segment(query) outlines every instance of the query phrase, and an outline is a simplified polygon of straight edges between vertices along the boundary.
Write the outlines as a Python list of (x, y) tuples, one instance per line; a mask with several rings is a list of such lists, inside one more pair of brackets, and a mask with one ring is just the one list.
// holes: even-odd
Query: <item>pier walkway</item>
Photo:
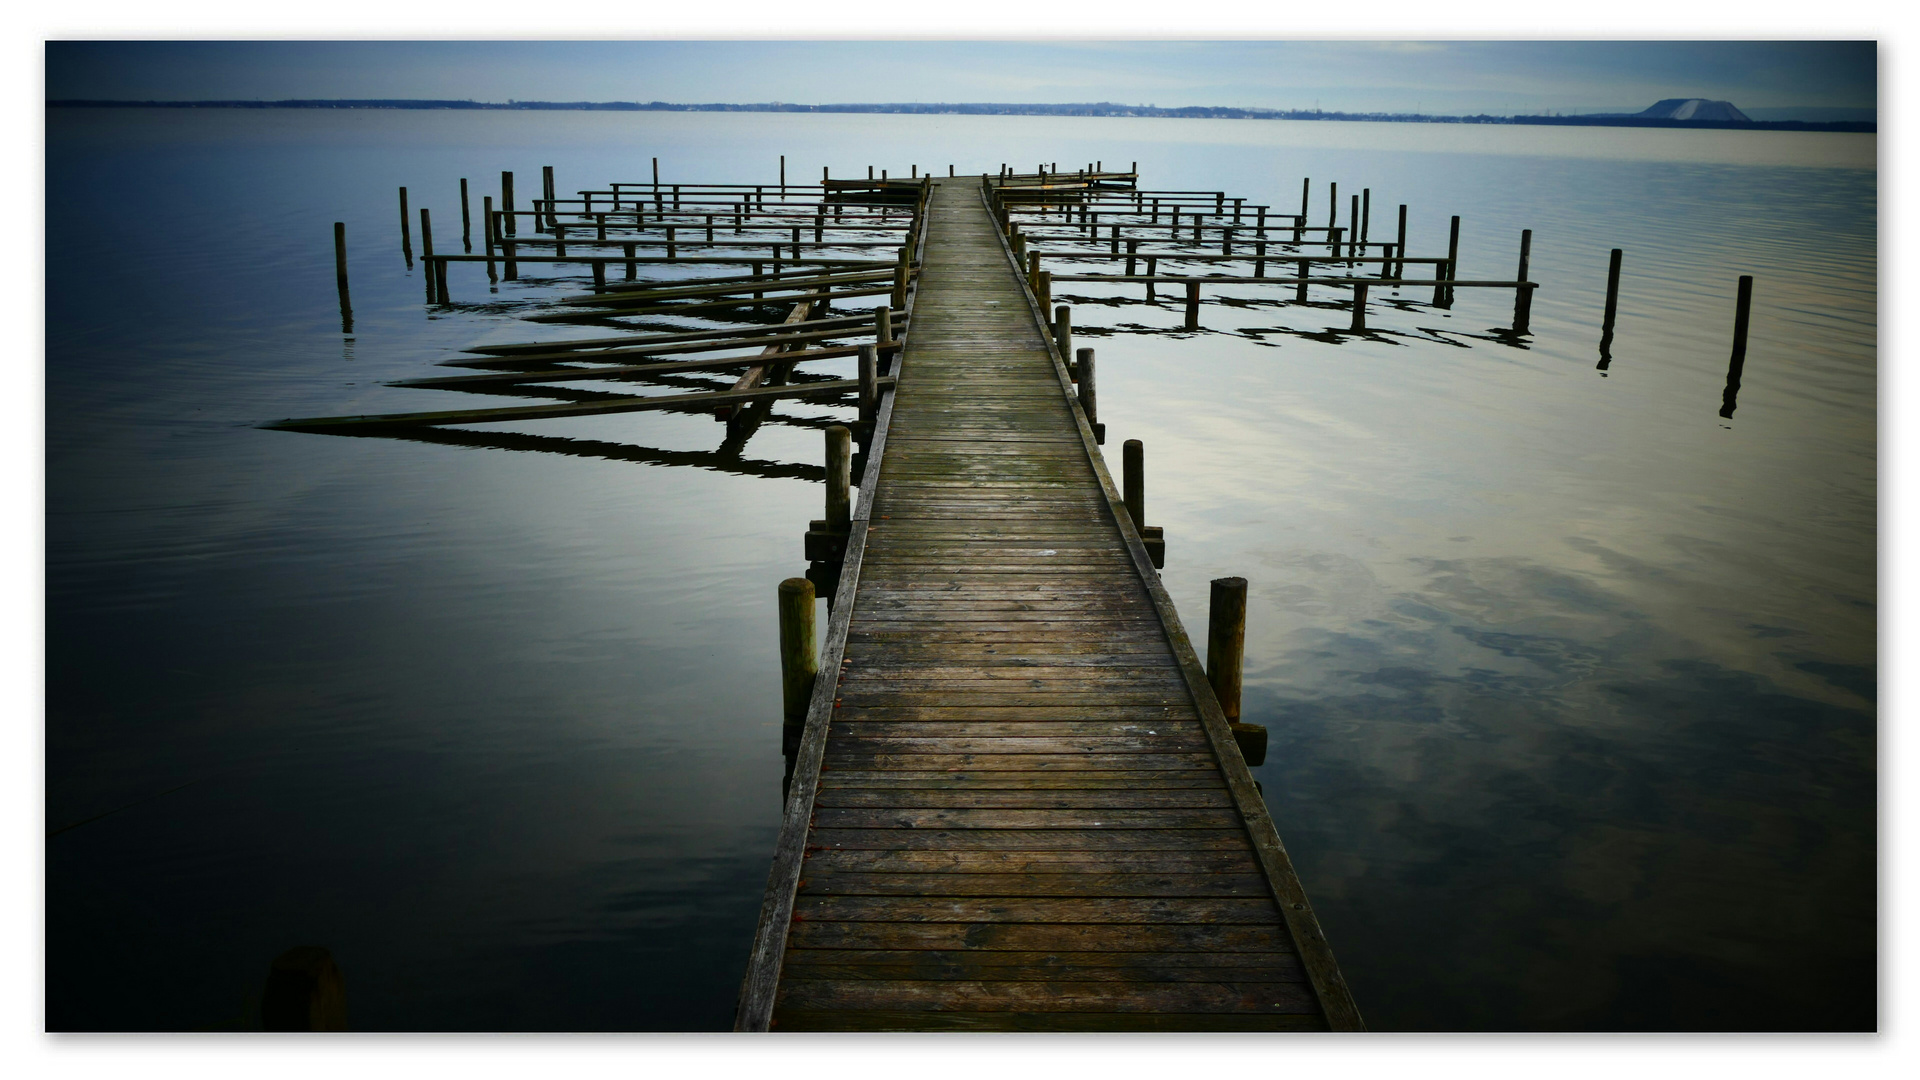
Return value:
[(1362, 1023), (1191, 645), (1101, 458), (1068, 376), (987, 206), (978, 177), (936, 180), (895, 391), (880, 406), (737, 1023), (744, 1030), (1353, 1030)]

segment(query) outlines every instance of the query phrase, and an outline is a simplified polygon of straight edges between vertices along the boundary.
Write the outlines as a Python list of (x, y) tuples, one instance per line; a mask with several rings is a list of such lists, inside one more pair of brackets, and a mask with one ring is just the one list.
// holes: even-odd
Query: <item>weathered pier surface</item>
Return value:
[(1067, 373), (975, 178), (934, 182), (906, 346), (877, 416), (762, 916), (736, 1022), (747, 1030), (1352, 1030), (1362, 1023), (1212, 690), (1100, 455)]

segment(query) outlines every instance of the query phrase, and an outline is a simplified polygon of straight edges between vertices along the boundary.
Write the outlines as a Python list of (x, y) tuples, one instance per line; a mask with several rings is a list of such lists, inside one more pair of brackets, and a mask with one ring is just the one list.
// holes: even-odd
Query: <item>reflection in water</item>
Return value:
[[(1452, 312), (1375, 302), (1369, 336), (1317, 335), (1345, 306), (1218, 305), (1206, 331), (1173, 338), (1180, 305), (1106, 307), (1100, 410), (1114, 437), (1152, 445), (1154, 497), (1181, 550), (1162, 578), (1195, 631), (1214, 576), (1250, 578), (1245, 704), (1275, 740), (1258, 778), (1361, 1008), (1373, 1029), (1872, 1028), (1875, 936), (1875, 179), (1871, 136), (1249, 122), (887, 116), (54, 110), (47, 115), (47, 214), (66, 230), (47, 260), (46, 822), (75, 822), (200, 776), (221, 776), (63, 834), (46, 849), (46, 1023), (54, 1029), (194, 1029), (235, 1016), (286, 947), (324, 940), (354, 983), (353, 1026), (364, 1029), (724, 1030), (730, 1023), (778, 824), (780, 714), (773, 588), (799, 571), (801, 529), (819, 512), (819, 431), (845, 408), (767, 412), (746, 455), (700, 414), (554, 421), (537, 436), (451, 429), (320, 440), (253, 429), (262, 417), (417, 409), (422, 394), (388, 387), (459, 346), (526, 340), (518, 313), (574, 289), (557, 281), (502, 282), (491, 301), (422, 312), (416, 276), (388, 255), (356, 267), (353, 342), (345, 344), (326, 256), (334, 219), (389, 253), (398, 183), (439, 216), (457, 212), (455, 179), (554, 165), (563, 182), (634, 178), (636, 138), (670, 147), (687, 176), (766, 174), (798, 144), (843, 173), (885, 145), (925, 162), (1112, 157), (1124, 137), (1157, 183), (1297, 205), (1300, 173), (1410, 204), (1410, 248), (1445, 252), (1450, 212), (1463, 216), (1462, 278), (1506, 276), (1520, 226), (1534, 225), (1532, 336), (1521, 347), (1475, 329), (1507, 318), (1505, 293), (1461, 290)], [(1772, 302), (1753, 314), (1768, 377), (1744, 386), (1737, 431), (1705, 414), (1727, 342), (1723, 267), (1767, 275)], [(1636, 251), (1614, 330), (1635, 362), (1600, 385), (1590, 381), (1602, 257), (1614, 246)], [(451, 294), (485, 298), (483, 266), (461, 264)], [(758, 309), (663, 330), (778, 321)], [(166, 995), (124, 974), (166, 971)]]

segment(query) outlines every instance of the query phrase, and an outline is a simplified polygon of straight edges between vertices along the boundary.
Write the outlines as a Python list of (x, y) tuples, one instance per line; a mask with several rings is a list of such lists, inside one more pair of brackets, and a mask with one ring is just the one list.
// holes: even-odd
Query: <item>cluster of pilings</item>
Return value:
[[(1368, 290), (1418, 285), (1431, 288), (1434, 307), (1450, 307), (1457, 288), (1511, 289), (1514, 295), (1513, 333), (1528, 333), (1532, 294), (1539, 283), (1527, 280), (1532, 230), (1522, 231), (1517, 272), (1513, 280), (1462, 280), (1457, 275), (1460, 217), (1451, 218), (1448, 253), (1423, 257), (1407, 252), (1407, 205), (1399, 205), (1394, 239), (1371, 240), (1371, 189), (1351, 195), (1346, 223), (1341, 225), (1338, 184), (1329, 186), (1326, 224), (1310, 223), (1312, 180), (1303, 180), (1300, 211), (1285, 214), (1222, 191), (1156, 190), (1115, 183), (1104, 173), (1003, 174), (989, 179), (995, 212), (1036, 296), (1047, 305), (1056, 282), (1143, 284), (1147, 302), (1155, 302), (1161, 285), (1185, 290), (1185, 329), (1199, 330), (1203, 286), (1260, 284), (1291, 288), (1296, 302), (1306, 302), (1312, 286), (1348, 291), (1352, 332), (1365, 332)], [(1123, 272), (1070, 273), (1048, 268), (1089, 263), (1112, 264)], [(1431, 266), (1431, 278), (1410, 278), (1409, 267)], [(1313, 267), (1337, 271), (1315, 276)]]
[[(267, 426), (334, 433), (380, 433), (492, 421), (542, 419), (645, 410), (708, 411), (728, 423), (728, 439), (744, 440), (775, 399), (852, 400), (868, 418), (890, 381), (889, 362), (900, 347), (914, 268), (910, 259), (927, 193), (926, 178), (787, 184), (783, 158), (780, 184), (663, 183), (656, 158), (651, 181), (621, 181), (560, 197), (550, 166), (542, 169), (540, 194), (524, 209), (516, 205), (513, 173), (502, 172), (498, 194), (482, 196), (476, 252), (469, 182), (460, 179), (461, 252), (436, 251), (429, 208), (416, 208), (427, 303), (452, 307), (451, 266), (484, 267), (491, 288), (520, 278), (522, 264), (541, 267), (540, 285), (556, 285), (568, 271), (590, 275), (584, 291), (516, 312), (524, 322), (603, 326), (623, 333), (613, 337), (535, 341), (473, 348), (447, 366), (485, 369), (484, 374), (398, 380), (391, 386), (569, 399), (557, 404), (295, 419)], [(727, 390), (645, 397), (580, 391), (582, 381), (687, 386), (689, 376), (742, 371)], [(856, 379), (829, 380), (795, 371), (804, 362), (859, 357)], [(344, 225), (335, 223), (336, 261), (344, 329), (350, 331)], [(416, 256), (407, 188), (399, 188), (400, 249), (410, 267)], [(662, 321), (682, 318), (748, 325), (656, 332)], [(713, 277), (656, 276), (681, 263), (713, 267)], [(763, 321), (769, 306), (787, 313), (777, 326)]]

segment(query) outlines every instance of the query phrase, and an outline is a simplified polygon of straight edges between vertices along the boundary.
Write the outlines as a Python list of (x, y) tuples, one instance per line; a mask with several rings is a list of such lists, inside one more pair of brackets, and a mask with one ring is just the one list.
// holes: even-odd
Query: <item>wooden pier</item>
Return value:
[(775, 860), (736, 1023), (741, 1030), (1355, 1030), (1362, 1022), (1211, 687), (1097, 448), (1093, 429), (977, 177), (934, 182), (898, 381), (877, 414)]
[[(1142, 190), (1133, 169), (929, 174), (788, 184), (783, 158), (778, 185), (664, 183), (618, 182), (561, 199), (548, 168), (530, 208), (515, 208), (511, 172), (483, 202), (476, 252), (465, 179), (460, 182), (460, 252), (434, 250), (429, 208), (419, 204), (420, 260), (429, 307), (456, 309), (449, 271), (524, 295), (513, 314), (526, 323), (603, 326), (611, 334), (477, 345), (444, 363), (467, 373), (397, 380), (391, 386), (540, 399), (535, 404), (287, 419), (263, 427), (692, 464), (767, 475), (826, 474), (828, 516), (805, 535), (806, 576), (780, 586), (788, 771), (785, 815), (735, 1022), (740, 1030), (1359, 1030), (1363, 1023), (1247, 767), (1264, 755), (1265, 728), (1237, 723), (1245, 581), (1217, 580), (1204, 668), (1158, 576), (1166, 539), (1145, 522), (1141, 446), (1126, 444), (1123, 496), (1102, 458), (1093, 350), (1072, 348), (1070, 309), (1053, 307), (1053, 283), (1183, 289), (1187, 331), (1201, 327), (1202, 289), (1276, 288), (1307, 313), (1347, 306), (1353, 335), (1367, 334), (1368, 290), (1431, 289), (1433, 307), (1451, 306), (1456, 288), (1513, 289), (1515, 339), (1528, 333), (1530, 233), (1523, 233), (1514, 280), (1458, 280), (1460, 218), (1453, 218), (1446, 255), (1410, 255), (1404, 205), (1392, 240), (1370, 240), (1371, 191), (1341, 201), (1330, 184), (1325, 225), (1310, 224), (1310, 180), (1295, 214), (1216, 191)], [(454, 426), (655, 411), (707, 412), (728, 423), (720, 451), (693, 454)], [(854, 419), (827, 428), (826, 467), (741, 462), (738, 451), (779, 400), (854, 409)], [(351, 332), (344, 226), (334, 228), (342, 331)], [(831, 597), (824, 648), (814, 647), (813, 586)], [(400, 255), (414, 265), (407, 188), (400, 188)], [(835, 377), (812, 364), (857, 358), (857, 378)], [(585, 270), (580, 294), (541, 293)]]

